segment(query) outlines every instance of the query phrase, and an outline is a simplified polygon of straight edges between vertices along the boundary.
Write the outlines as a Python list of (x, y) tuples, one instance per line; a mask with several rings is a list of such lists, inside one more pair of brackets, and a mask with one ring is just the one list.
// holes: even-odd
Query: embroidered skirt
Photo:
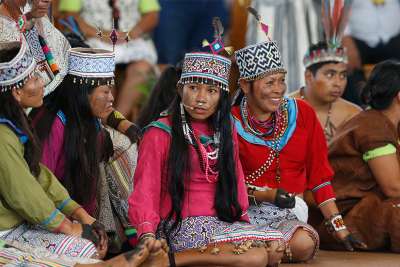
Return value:
[(268, 202), (264, 202), (257, 205), (251, 205), (248, 210), (248, 214), (250, 219), (251, 224), (258, 225), (266, 225), (272, 229), (277, 230), (281, 232), (286, 243), (288, 243), (293, 236), (296, 230), (300, 228), (308, 232), (310, 236), (314, 241), (316, 245), (314, 250), (313, 257), (314, 257), (319, 247), (319, 238), (318, 234), (314, 228), (310, 225), (306, 223), (299, 221), (298, 218), (294, 212), (294, 209), (282, 209)]
[(46, 248), (52, 254), (62, 255), (70, 257), (93, 258), (97, 253), (95, 245), (90, 241), (79, 237), (69, 236), (68, 235), (52, 233), (37, 226), (34, 226), (24, 223), (2, 236), (0, 238), (6, 241), (16, 241), (22, 245), (26, 245), (32, 247)]
[[(271, 228), (263, 225), (252, 225), (248, 223), (242, 222), (229, 223), (220, 220), (216, 217), (208, 216), (197, 216), (195, 217), (188, 217), (183, 220), (179, 229), (170, 235), (171, 239), (170, 249), (174, 252), (178, 252), (187, 249), (199, 248), (214, 243), (237, 243), (249, 240), (260, 241), (280, 241), (284, 239), (280, 231)], [(164, 238), (162, 231), (163, 222), (162, 222), (157, 235)]]

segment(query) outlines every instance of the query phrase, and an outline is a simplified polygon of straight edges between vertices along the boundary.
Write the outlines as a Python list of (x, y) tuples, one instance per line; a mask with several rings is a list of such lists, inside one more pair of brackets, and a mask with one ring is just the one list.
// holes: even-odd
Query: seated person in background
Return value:
[[(24, 0), (2, 0), (0, 4), (0, 42), (20, 41), (21, 35), (21, 31), (36, 62), (36, 74), (42, 78), (45, 84), (45, 94), (48, 94), (56, 88), (62, 81), (67, 72), (68, 62), (68, 51), (70, 47), (69, 43), (60, 32), (56, 29), (47, 16), (48, 11), (52, 0), (36, 0), (32, 1)], [(19, 27), (18, 21), (25, 21)]]
[[(109, 41), (109, 36), (114, 26), (118, 33), (118, 41), (115, 47), (116, 59), (116, 64), (128, 64), (125, 74), (125, 79), (122, 85), (118, 90), (117, 104), (116, 107), (124, 116), (133, 121), (135, 120), (138, 114), (142, 99), (144, 95), (141, 91), (149, 76), (157, 59), (156, 51), (153, 43), (148, 34), (154, 29), (158, 22), (158, 15), (160, 8), (157, 0), (121, 0), (117, 1), (101, 0), (60, 0), (59, 7), (60, 11), (75, 16), (88, 45), (94, 48), (99, 48), (109, 50), (114, 50)], [(103, 34), (98, 34), (100, 30)]]
[[(332, 141), (329, 151), (329, 160), (336, 173), (331, 183), (336, 193), (337, 205), (349, 230), (362, 241), (366, 243), (368, 250), (377, 250), (387, 248), (394, 252), (400, 252), (400, 157), (399, 134), (398, 130), (400, 119), (400, 61), (386, 61), (376, 65), (363, 91), (363, 97), (371, 109), (363, 111), (341, 126), (337, 131), (336, 137)], [(328, 249), (343, 249), (343, 246), (330, 236), (320, 216), (311, 216), (310, 220), (315, 226), (321, 236), (321, 247)]]
[(349, 59), (348, 67), (349, 71), (349, 82), (344, 94), (344, 98), (354, 103), (362, 105), (360, 96), (365, 79), (369, 72), (370, 66), (378, 63), (384, 60), (391, 59), (400, 60), (400, 23), (397, 22), (400, 15), (400, 1), (396, 0), (353, 0), (351, 6), (352, 10), (343, 40), (343, 46), (346, 48)]
[(324, 131), (326, 140), (328, 144), (335, 134), (336, 128), (343, 123), (361, 111), (360, 107), (345, 100), (341, 97), (346, 86), (347, 80), (347, 66), (346, 68), (347, 57), (343, 48), (331, 49), (326, 42), (321, 42), (315, 45), (312, 45), (304, 58), (304, 64), (306, 68), (304, 76), (307, 85), (289, 95), (292, 97), (302, 99), (309, 103), (315, 110), (319, 121)]
[[(6, 43), (0, 43), (0, 112), (0, 216), (0, 238), (9, 241), (17, 241), (35, 247), (44, 247), (52, 253), (74, 257), (103, 257), (107, 249), (107, 241), (105, 232), (99, 224), (84, 209), (71, 199), (66, 189), (59, 183), (57, 179), (44, 165), (40, 164), (40, 151), (39, 142), (23, 109), (42, 106), (43, 101), (44, 81), (33, 74), (36, 64), (28, 49), (26, 42), (22, 38), (20, 42)], [(78, 222), (70, 222), (74, 219)], [(93, 243), (97, 244), (97, 250)]]
[[(71, 195), (81, 203), (87, 212), (104, 224), (107, 231), (120, 239), (124, 237), (122, 233), (128, 226), (127, 212), (128, 208), (127, 199), (132, 190), (133, 182), (133, 174), (136, 161), (136, 150), (134, 146), (134, 156), (124, 155), (125, 162), (118, 166), (114, 165), (110, 168), (107, 164), (112, 156), (118, 157), (137, 140), (138, 134), (136, 126), (126, 120), (117, 112), (113, 110), (113, 97), (111, 93), (114, 82), (114, 73), (115, 65), (113, 52), (100, 49), (82, 48), (72, 48), (69, 52), (69, 58), (70, 62), (68, 72), (61, 85), (45, 101), (44, 107), (33, 115), (34, 126), (42, 143), (42, 163), (52, 170)], [(106, 130), (100, 123), (100, 119), (127, 135), (129, 139), (110, 129)], [(118, 172), (114, 168), (123, 166), (129, 173), (124, 174), (123, 180), (119, 180)]]
[(315, 110), (324, 132), (326, 140), (328, 144), (335, 134), (336, 128), (356, 114), (361, 111), (361, 108), (345, 100), (341, 97), (346, 87), (347, 81), (347, 66), (348, 60), (346, 51), (341, 45), (341, 37), (347, 22), (350, 6), (342, 1), (335, 1), (332, 10), (339, 10), (337, 19), (330, 13), (331, 7), (330, 0), (324, 0), (322, 3), (322, 9), (321, 16), (323, 22), (328, 21), (333, 22), (327, 25), (324, 23), (325, 39), (326, 40), (310, 46), (303, 59), (303, 64), (306, 69), (304, 74), (306, 85), (289, 96), (302, 99), (309, 103)]

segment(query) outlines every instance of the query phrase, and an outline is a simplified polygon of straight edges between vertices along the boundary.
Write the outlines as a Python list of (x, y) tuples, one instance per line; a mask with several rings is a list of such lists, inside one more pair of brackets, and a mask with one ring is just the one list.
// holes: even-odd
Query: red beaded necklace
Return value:
[[(279, 111), (275, 112), (275, 122), (273, 128), (272, 140), (272, 144), (266, 160), (261, 166), (250, 174), (245, 177), (246, 184), (254, 184), (271, 166), (275, 159), (276, 161), (276, 172), (275, 179), (279, 184), (281, 180), (280, 171), (280, 162), (279, 143), (281, 138), (285, 132), (288, 125), (288, 114), (287, 110), (288, 100), (284, 99), (280, 106)], [(245, 121), (247, 117), (246, 114), (242, 114), (242, 118), (244, 121), (245, 125), (251, 125)]]

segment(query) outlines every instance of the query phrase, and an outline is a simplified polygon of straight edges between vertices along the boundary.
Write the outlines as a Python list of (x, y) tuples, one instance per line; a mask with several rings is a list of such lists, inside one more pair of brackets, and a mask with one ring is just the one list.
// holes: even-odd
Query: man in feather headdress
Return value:
[(347, 66), (348, 60), (346, 51), (341, 45), (341, 37), (348, 18), (351, 4), (352, 1), (346, 0), (335, 0), (333, 8), (333, 14), (331, 14), (329, 0), (322, 2), (322, 20), (324, 28), (326, 40), (310, 46), (303, 60), (304, 65), (306, 69), (304, 74), (306, 86), (301, 88), (290, 95), (291, 97), (300, 98), (308, 102), (314, 109), (323, 128), (326, 140), (329, 144), (334, 135), (337, 127), (360, 112), (361, 108), (347, 101), (342, 98), (347, 82)]

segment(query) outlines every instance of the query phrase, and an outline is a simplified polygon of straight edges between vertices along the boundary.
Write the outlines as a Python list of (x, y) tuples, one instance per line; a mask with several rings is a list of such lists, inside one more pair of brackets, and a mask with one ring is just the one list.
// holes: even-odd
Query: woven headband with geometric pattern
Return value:
[(223, 28), (219, 18), (214, 18), (213, 21), (214, 30), (215, 30), (214, 36), (215, 40), (211, 43), (205, 40), (203, 42), (203, 46), (208, 46), (212, 53), (201, 52), (186, 53), (184, 58), (181, 77), (177, 84), (199, 83), (204, 84), (210, 83), (210, 81), (225, 91), (229, 91), (229, 79), (231, 63), (231, 60), (223, 56), (219, 55), (220, 52), (225, 51), (229, 52), (229, 48), (225, 47), (222, 40)]
[(255, 9), (251, 7), (248, 7), (248, 10), (256, 19), (259, 22), (261, 30), (266, 34), (268, 41), (252, 45), (250, 45), (236, 51), (235, 54), (236, 60), (239, 70), (240, 75), (240, 79), (249, 81), (254, 80), (260, 79), (268, 75), (276, 73), (286, 73), (277, 44), (268, 37), (269, 26), (261, 21), (261, 17)]
[(36, 62), (32, 56), (24, 39), (22, 38), (20, 42), (0, 42), (0, 50), (19, 48), (18, 54), (12, 59), (8, 62), (0, 62), (0, 88), (1, 92), (5, 92), (14, 88), (18, 89), (23, 87), (26, 82), (33, 76), (36, 65)]
[(115, 58), (115, 53), (107, 50), (88, 48), (71, 48), (69, 51), (69, 58), (68, 73), (75, 76), (79, 77), (80, 83), (87, 82), (95, 83), (95, 80), (108, 78), (109, 82), (107, 84), (114, 84)]

